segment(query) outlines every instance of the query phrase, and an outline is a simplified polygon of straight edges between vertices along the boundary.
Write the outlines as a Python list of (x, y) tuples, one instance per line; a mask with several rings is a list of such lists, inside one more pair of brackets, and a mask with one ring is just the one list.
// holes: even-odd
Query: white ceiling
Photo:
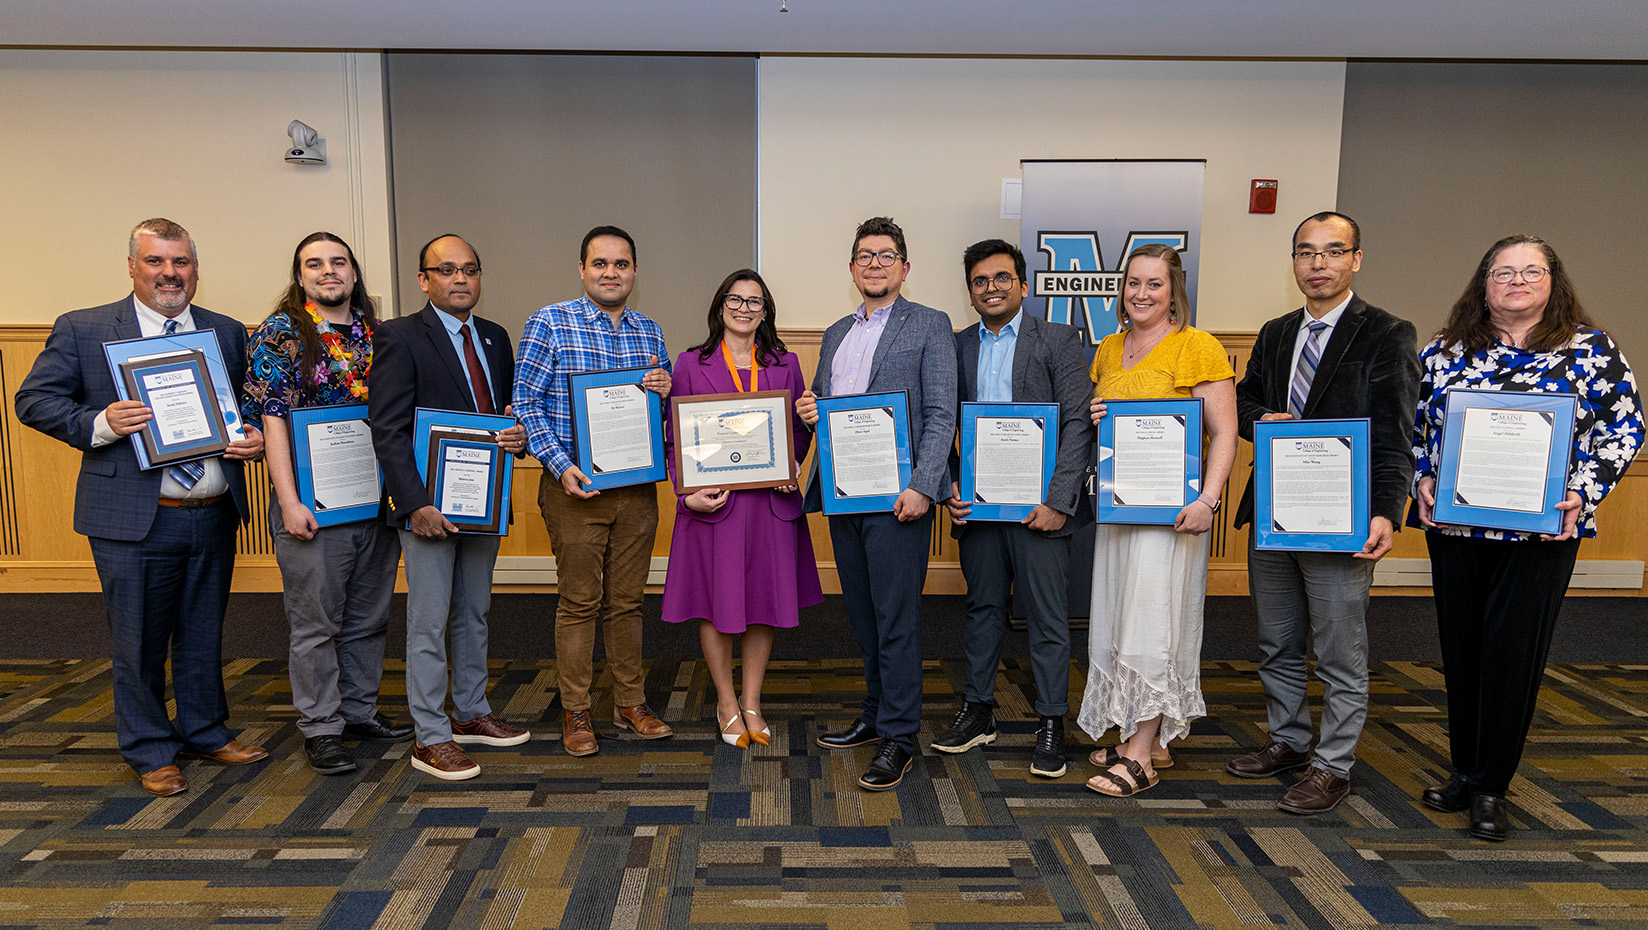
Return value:
[(0, 5), (0, 44), (55, 46), (415, 49), (519, 49), (680, 52), (1110, 56), (1648, 60), (1648, 0), (1100, 0), (788, 0), (789, 12), (780, 13), (778, 0), (283, 0), (4, 0)]

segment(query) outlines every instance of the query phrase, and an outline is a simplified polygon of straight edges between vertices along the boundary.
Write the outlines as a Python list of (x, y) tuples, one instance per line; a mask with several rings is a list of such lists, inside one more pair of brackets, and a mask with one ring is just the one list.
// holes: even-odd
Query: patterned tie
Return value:
[[(203, 464), (199, 461), (193, 461), (169, 466), (166, 473), (170, 477), (185, 490), (191, 489), (204, 476), (205, 470)], [(164, 335), (175, 335), (179, 330), (179, 321), (172, 319), (166, 322), (164, 329)]]
[(1329, 326), (1323, 321), (1313, 321), (1308, 324), (1309, 334), (1301, 352), (1291, 384), (1287, 407), (1287, 412), (1297, 419), (1302, 418), (1302, 412), (1309, 394), (1311, 385), (1321, 357), (1320, 334)]
[(472, 341), (469, 325), (467, 323), (459, 329), (463, 339), (463, 346), (465, 361), (478, 412), (482, 414), (494, 414), (495, 410), (487, 380)]

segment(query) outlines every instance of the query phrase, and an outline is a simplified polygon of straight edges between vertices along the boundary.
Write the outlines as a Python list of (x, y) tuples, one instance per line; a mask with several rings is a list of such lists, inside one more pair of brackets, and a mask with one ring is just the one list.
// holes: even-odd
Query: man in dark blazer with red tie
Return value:
[[(262, 456), (262, 433), (249, 423), (221, 457), (199, 460), (198, 476), (167, 467), (141, 469), (129, 436), (145, 428), (153, 414), (140, 400), (120, 400), (102, 345), (108, 342), (207, 329), (214, 331), (236, 397), (245, 377), (247, 334), (244, 324), (191, 304), (198, 282), (198, 255), (190, 234), (177, 223), (157, 217), (138, 224), (129, 238), (128, 268), (134, 293), (116, 302), (61, 315), (14, 400), (20, 422), (83, 451), (74, 510), (74, 530), (88, 537), (103, 592), (111, 632), (116, 725), (121, 753), (148, 792), (163, 797), (184, 791), (188, 785), (176, 762), (202, 758), (230, 765), (254, 762), (267, 756), (262, 747), (240, 744), (226, 727), (228, 712), (221, 671), (221, 634), (235, 558), (235, 533), (250, 513), (241, 463)], [(169, 718), (165, 690), (167, 653), (171, 656), (177, 721)]]
[[(515, 363), (508, 334), (501, 326), (471, 313), (480, 299), (481, 262), (468, 242), (445, 234), (420, 249), (418, 283), (429, 299), (425, 307), (411, 316), (383, 321), (374, 334), (374, 356), (369, 383), (369, 411), (375, 450), (384, 474), (390, 509), (389, 523), (399, 529), (408, 588), (406, 687), (416, 734), (411, 765), (442, 780), (463, 780), (481, 771), (458, 744), (510, 746), (525, 742), (531, 734), (496, 717), (487, 701), (487, 615), (500, 536), (461, 533), (435, 506), (414, 458), (414, 427), (417, 408), (509, 415)], [(525, 430), (519, 424), (500, 433), (497, 444), (507, 453), (520, 454), (525, 448)], [(449, 632), (453, 717), (446, 714)]]
[[(1350, 283), (1362, 260), (1359, 226), (1342, 214), (1326, 212), (1309, 217), (1295, 230), (1292, 248), (1293, 271), (1306, 306), (1263, 325), (1237, 390), (1240, 435), (1251, 442), (1257, 420), (1359, 418), (1370, 419), (1371, 515), (1366, 541), (1358, 553), (1260, 551), (1249, 545), (1249, 586), (1258, 619), (1261, 677), (1267, 704), (1269, 739), (1259, 750), (1232, 760), (1226, 770), (1239, 777), (1262, 778), (1309, 767), (1276, 806), (1285, 812), (1306, 815), (1332, 810), (1350, 790), (1349, 776), (1368, 703), (1366, 613), (1374, 563), (1389, 550), (1400, 522), (1414, 468), (1411, 436), (1420, 378), (1415, 326), (1355, 296)], [(1307, 690), (1306, 638), (1313, 641), (1324, 692), (1320, 736), (1313, 749)], [(1253, 520), (1254, 484), (1251, 476), (1234, 519), (1238, 528)]]

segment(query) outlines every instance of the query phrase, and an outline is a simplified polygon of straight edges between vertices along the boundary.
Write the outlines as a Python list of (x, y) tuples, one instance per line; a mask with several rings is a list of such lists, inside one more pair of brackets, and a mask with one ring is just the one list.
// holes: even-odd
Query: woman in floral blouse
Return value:
[[(1453, 777), (1424, 792), (1421, 800), (1440, 811), (1470, 811), (1470, 832), (1481, 839), (1504, 840), (1510, 828), (1503, 800), (1519, 762), (1532, 717), (1556, 620), (1582, 538), (1595, 536), (1594, 511), (1623, 475), (1642, 443), (1643, 423), (1635, 378), (1615, 343), (1587, 315), (1558, 256), (1543, 239), (1518, 235), (1500, 240), (1487, 251), (1440, 333), (1419, 353), (1423, 371), (1415, 432), (1415, 506), (1407, 522), (1426, 527), (1446, 682)], [(1563, 515), (1560, 534), (1546, 535), (1438, 524), (1432, 521), (1446, 397), (1449, 388), (1572, 393), (1580, 399), (1565, 500), (1555, 506)]]

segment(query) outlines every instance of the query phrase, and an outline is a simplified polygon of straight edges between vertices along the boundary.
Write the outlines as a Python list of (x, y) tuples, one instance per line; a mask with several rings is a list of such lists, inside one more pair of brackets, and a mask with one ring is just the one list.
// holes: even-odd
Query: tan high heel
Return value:
[(748, 748), (752, 738), (747, 728), (744, 732), (734, 734), (727, 732), (733, 723), (742, 721), (742, 711), (721, 726), (720, 738), (727, 744), (740, 748)]
[(763, 727), (759, 730), (750, 730), (746, 720), (746, 732), (751, 743), (762, 746), (770, 746), (770, 729), (765, 723), (763, 716), (758, 712), (741, 708), (740, 715), (754, 715), (758, 718), (763, 720)]

